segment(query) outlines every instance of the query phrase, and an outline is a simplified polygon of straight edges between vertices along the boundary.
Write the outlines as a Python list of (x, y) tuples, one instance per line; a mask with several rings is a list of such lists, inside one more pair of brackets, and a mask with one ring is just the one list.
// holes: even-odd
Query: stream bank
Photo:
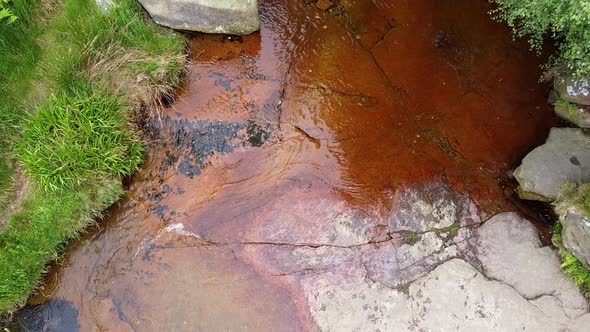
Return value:
[(544, 327), (577, 329), (589, 320), (587, 303), (561, 272), (557, 256), (539, 241), (534, 226), (509, 211), (517, 210), (505, 193), (506, 175), (531, 148), (540, 144), (556, 121), (545, 103), (545, 92), (538, 86), (538, 63), (525, 45), (513, 43), (508, 29), (490, 20), (486, 1), (343, 2), (331, 11), (320, 10), (310, 2), (260, 1), (262, 33), (242, 37), (197, 35), (192, 38), (190, 74), (173, 104), (145, 123), (153, 142), (142, 170), (132, 179), (127, 196), (111, 212), (99, 231), (70, 246), (64, 261), (48, 276), (48, 286), (15, 321), (25, 326), (57, 326), (55, 330), (341, 330), (470, 328), (507, 329)]

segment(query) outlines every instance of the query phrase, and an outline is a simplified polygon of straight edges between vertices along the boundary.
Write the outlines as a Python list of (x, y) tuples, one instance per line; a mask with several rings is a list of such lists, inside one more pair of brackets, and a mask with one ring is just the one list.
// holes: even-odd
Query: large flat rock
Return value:
[[(384, 252), (379, 259), (362, 260), (362, 264), (353, 264), (349, 261), (341, 267), (303, 276), (302, 286), (313, 321), (321, 331), (558, 331), (582, 331), (590, 319), (587, 303), (570, 279), (566, 278), (560, 268), (560, 261), (550, 247), (542, 247), (533, 224), (513, 213), (503, 213), (493, 217), (482, 226), (467, 226), (451, 238), (453, 251), (443, 250), (444, 244), (436, 239), (435, 233), (428, 232), (415, 243), (413, 250), (394, 245), (369, 247), (361, 251), (365, 257), (367, 252)], [(402, 286), (383, 278), (385, 270), (401, 271), (428, 259), (433, 263), (428, 273), (422, 273), (414, 280)], [(381, 269), (382, 273), (376, 273), (376, 269)], [(401, 256), (400, 251), (407, 251)]]
[(552, 201), (556, 199), (560, 187), (565, 181), (582, 182), (590, 180), (590, 137), (584, 134), (581, 129), (567, 128), (552, 128), (545, 144), (538, 147), (528, 154), (523, 160), (521, 165), (515, 170), (514, 175), (520, 186), (520, 196), (525, 199), (532, 199), (544, 201)]
[(478, 230), (474, 245), (478, 259), (482, 265), (482, 270), (486, 277), (510, 285), (525, 299), (537, 299), (544, 296), (552, 296), (561, 303), (563, 312), (570, 317), (575, 317), (587, 310), (585, 301), (572, 282), (564, 277), (559, 258), (554, 250), (547, 246), (542, 246), (536, 230), (532, 224), (515, 213), (502, 213), (491, 218)]
[(195, 31), (210, 33), (219, 33), (224, 34), (247, 35), (260, 29), (260, 25), (258, 9), (256, 0), (141, 0), (139, 1), (157, 23), (175, 29)]

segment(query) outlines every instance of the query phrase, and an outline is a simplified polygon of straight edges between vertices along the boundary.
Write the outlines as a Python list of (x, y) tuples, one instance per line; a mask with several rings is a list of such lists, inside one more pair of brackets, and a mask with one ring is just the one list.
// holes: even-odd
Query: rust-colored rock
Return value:
[(332, 1), (326, 0), (320, 0), (316, 3), (316, 7), (321, 10), (325, 11), (331, 8), (334, 4)]

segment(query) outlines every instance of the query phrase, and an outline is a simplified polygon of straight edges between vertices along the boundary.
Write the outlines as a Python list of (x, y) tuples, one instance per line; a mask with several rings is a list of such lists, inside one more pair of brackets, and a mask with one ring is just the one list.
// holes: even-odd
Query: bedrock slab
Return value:
[[(302, 275), (301, 284), (314, 324), (322, 331), (519, 331), (523, 330), (546, 331), (582, 331), (584, 324), (589, 324), (588, 304), (570, 280), (565, 277), (559, 266), (559, 260), (551, 248), (542, 247), (534, 227), (515, 213), (502, 213), (493, 217), (481, 226), (463, 227), (446, 242), (435, 232), (426, 232), (412, 245), (399, 243), (395, 236), (390, 241), (369, 246), (360, 250), (361, 263), (356, 265), (349, 260), (339, 268), (333, 266), (328, 269)], [(407, 282), (402, 285), (396, 282), (401, 276), (400, 271), (407, 271), (410, 266), (421, 266), (422, 269), (414, 270), (414, 280), (405, 275)]]

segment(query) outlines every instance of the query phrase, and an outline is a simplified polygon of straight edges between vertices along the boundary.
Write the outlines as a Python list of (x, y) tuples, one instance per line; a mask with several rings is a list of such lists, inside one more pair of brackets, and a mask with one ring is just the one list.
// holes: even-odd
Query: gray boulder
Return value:
[(538, 147), (528, 154), (523, 160), (521, 164), (514, 172), (514, 176), (520, 185), (519, 194), (523, 199), (530, 199), (550, 202), (555, 200), (561, 185), (566, 181), (579, 182), (584, 182), (590, 179), (590, 138), (583, 133), (581, 129), (569, 128), (552, 128), (545, 144)]
[(209, 33), (219, 33), (224, 34), (247, 35), (260, 29), (259, 13), (256, 0), (141, 0), (139, 1), (157, 23), (175, 29), (195, 31)]
[(557, 103), (554, 108), (556, 115), (565, 120), (579, 127), (586, 128), (590, 128), (590, 112), (587, 107), (582, 106), (574, 104)]
[(535, 228), (530, 222), (522, 218), (515, 213), (502, 213), (495, 216), (483, 224), (478, 231), (478, 240), (474, 245), (478, 257), (485, 275), (491, 279), (501, 281), (512, 286), (519, 294), (528, 299), (537, 298), (544, 294), (555, 294), (560, 281), (563, 277), (563, 273), (558, 255), (548, 246), (542, 246)]
[(590, 77), (585, 76), (583, 77), (575, 78), (571, 75), (566, 75), (564, 76), (560, 76), (555, 78), (554, 82), (554, 86), (557, 91), (562, 99), (570, 102), (582, 105), (590, 105)]
[(560, 219), (563, 226), (562, 237), (563, 245), (584, 264), (586, 268), (590, 269), (590, 221), (578, 213), (574, 210), (570, 210), (567, 214)]

